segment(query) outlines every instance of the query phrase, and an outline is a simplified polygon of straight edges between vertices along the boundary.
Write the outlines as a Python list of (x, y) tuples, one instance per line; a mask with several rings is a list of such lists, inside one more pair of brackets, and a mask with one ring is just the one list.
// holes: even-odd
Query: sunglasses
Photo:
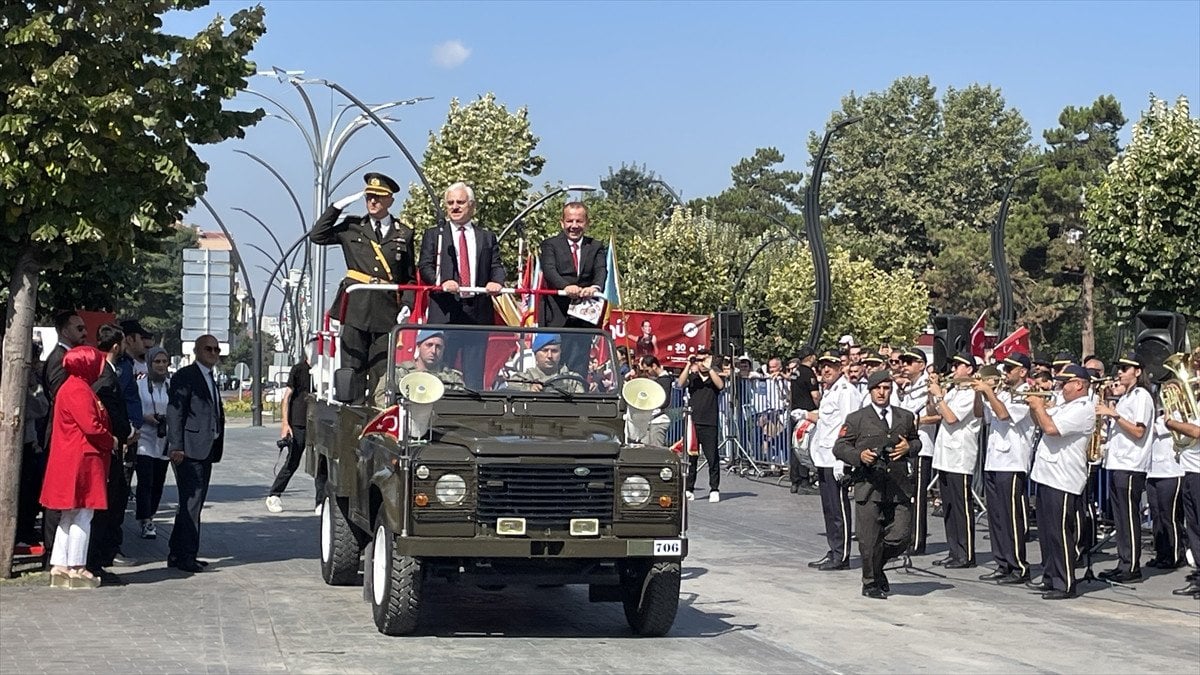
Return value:
[(898, 359), (890, 359), (889, 358), (888, 363), (892, 365), (897, 365), (902, 363), (903, 362)]

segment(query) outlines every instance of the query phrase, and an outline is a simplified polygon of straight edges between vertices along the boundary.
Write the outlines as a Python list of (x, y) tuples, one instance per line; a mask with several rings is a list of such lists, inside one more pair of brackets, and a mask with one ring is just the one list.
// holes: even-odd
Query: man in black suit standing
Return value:
[(854, 468), (857, 478), (855, 489), (857, 535), (862, 560), (863, 596), (885, 600), (891, 587), (882, 569), (887, 560), (900, 555), (908, 548), (911, 539), (913, 482), (909, 458), (916, 455), (920, 447), (914, 415), (905, 409), (891, 405), (892, 380), (889, 371), (883, 370), (872, 374), (867, 383), (871, 403), (847, 416), (834, 449), (834, 456)]
[[(606, 250), (602, 243), (584, 235), (589, 225), (587, 207), (581, 202), (568, 202), (563, 209), (561, 223), (562, 232), (540, 242), (540, 264), (546, 288), (566, 291), (564, 296), (548, 295), (542, 297), (540, 325), (546, 327), (597, 328), (597, 324), (569, 315), (570, 304), (600, 296), (607, 281)], [(570, 370), (586, 376), (590, 340), (582, 340), (575, 336), (563, 335), (563, 362)]]
[[(444, 192), (445, 210), (449, 221), (445, 226), (428, 228), (423, 234), (418, 269), (423, 284), (440, 285), (442, 292), (431, 292), (426, 321), (431, 324), (493, 325), (495, 314), (491, 297), (500, 291), (506, 275), (500, 256), (498, 241), (493, 233), (476, 225), (473, 221), (475, 202), (473, 189), (464, 182), (456, 182)], [(487, 333), (482, 331), (458, 331), (446, 335), (445, 363), (462, 370), (466, 386), (477, 390), (482, 388)], [(460, 286), (485, 287), (489, 294), (464, 294), (459, 291)]]
[(202, 571), (205, 564), (196, 558), (199, 550), (201, 515), (209, 485), (213, 464), (219, 462), (223, 452), (225, 416), (213, 370), (220, 357), (220, 345), (213, 335), (204, 335), (196, 340), (194, 348), (195, 362), (178, 370), (170, 382), (166, 414), (168, 429), (167, 445), (169, 456), (174, 468), (179, 497), (179, 505), (169, 542), (168, 566), (193, 573)]
[[(388, 212), (400, 187), (394, 180), (380, 173), (369, 173), (364, 176), (366, 184), (364, 191), (340, 200), (327, 208), (309, 233), (309, 240), (316, 245), (340, 245), (345, 259), (347, 271), (331, 307), (333, 316), (341, 321), (341, 364), (355, 370), (355, 402), (365, 402), (368, 389), (373, 391), (386, 370), (386, 349), (389, 332), (396, 323), (402, 307), (413, 308), (413, 293), (359, 291), (347, 293), (346, 288), (356, 283), (415, 284), (414, 247), (414, 231), (400, 223)], [(364, 216), (349, 216), (339, 219), (344, 208), (364, 194), (368, 213)]]

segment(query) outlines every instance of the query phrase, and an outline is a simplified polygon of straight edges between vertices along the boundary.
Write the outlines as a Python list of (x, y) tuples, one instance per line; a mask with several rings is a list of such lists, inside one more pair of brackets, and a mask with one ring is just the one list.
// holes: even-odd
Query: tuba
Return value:
[[(1166, 358), (1162, 367), (1170, 373), (1169, 377), (1160, 384), (1158, 394), (1159, 402), (1167, 419), (1181, 419), (1187, 423), (1200, 417), (1200, 405), (1197, 398), (1198, 394), (1197, 389), (1200, 384), (1200, 376), (1190, 371), (1187, 354), (1179, 353)], [(1175, 431), (1171, 431), (1177, 461), (1181, 453), (1196, 446), (1199, 442)]]

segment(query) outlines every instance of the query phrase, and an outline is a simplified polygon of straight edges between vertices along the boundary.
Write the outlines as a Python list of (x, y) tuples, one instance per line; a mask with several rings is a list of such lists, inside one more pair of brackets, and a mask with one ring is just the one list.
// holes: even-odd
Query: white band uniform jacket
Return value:
[(959, 420), (952, 425), (943, 418), (934, 446), (933, 465), (934, 470), (952, 473), (969, 475), (974, 474), (978, 456), (979, 443), (978, 439), (982, 421), (974, 415), (974, 407), (976, 392), (971, 389), (955, 389), (946, 392), (944, 403)]
[(1152, 444), (1152, 454), (1151, 467), (1147, 478), (1174, 478), (1184, 476), (1185, 471), (1181, 463), (1176, 461), (1173, 439), (1161, 417), (1156, 419), (1150, 433), (1153, 437)]
[(1148, 391), (1141, 387), (1136, 387), (1121, 396), (1116, 405), (1116, 412), (1124, 419), (1132, 423), (1144, 425), (1146, 432), (1140, 439), (1132, 438), (1113, 420), (1105, 458), (1105, 468), (1109, 470), (1120, 470), (1136, 472), (1149, 472), (1151, 463), (1151, 448), (1153, 437), (1154, 402)]
[(810, 451), (811, 458), (815, 466), (825, 468), (833, 468), (837, 460), (832, 452), (847, 415), (861, 408), (862, 399), (859, 393), (844, 376), (840, 376), (822, 396), (813, 442)]
[(1081, 495), (1086, 485), (1088, 472), (1086, 453), (1095, 424), (1095, 405), (1085, 396), (1051, 408), (1046, 411), (1057, 428), (1059, 435), (1044, 434), (1036, 450), (1030, 477), (1035, 482), (1076, 495)]
[(929, 403), (928, 380), (927, 375), (923, 374), (917, 380), (904, 390), (901, 396), (898, 388), (893, 390), (892, 405), (905, 409), (912, 413), (918, 422), (918, 435), (921, 442), (921, 448), (917, 456), (926, 457), (933, 457), (935, 440), (939, 423), (919, 424), (920, 418), (927, 415), (927, 408)]
[[(1004, 420), (997, 418), (988, 401), (984, 401), (984, 417), (990, 426), (985, 463), (985, 471), (1000, 471), (1028, 473), (1032, 456), (1033, 424), (1027, 403), (1013, 401), (1012, 393), (1005, 391), (996, 396), (1008, 411), (1009, 419)], [(1023, 384), (1017, 391), (1022, 392), (1027, 388)]]
[[(1200, 440), (1193, 443), (1191, 447), (1186, 450), (1179, 455), (1179, 464), (1185, 473), (1200, 473)], [(1200, 417), (1190, 420), (1191, 424), (1200, 425)]]

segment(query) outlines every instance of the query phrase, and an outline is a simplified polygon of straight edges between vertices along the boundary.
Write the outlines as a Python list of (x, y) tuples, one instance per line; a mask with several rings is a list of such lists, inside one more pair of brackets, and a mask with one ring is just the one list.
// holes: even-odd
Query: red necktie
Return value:
[(578, 250), (579, 246), (577, 242), (571, 242), (571, 252), (575, 271), (577, 275), (580, 273), (580, 266), (579, 261)]
[(459, 281), (460, 285), (467, 286), (473, 285), (470, 273), (469, 252), (465, 231), (465, 226), (459, 226), (458, 249), (458, 263)]

